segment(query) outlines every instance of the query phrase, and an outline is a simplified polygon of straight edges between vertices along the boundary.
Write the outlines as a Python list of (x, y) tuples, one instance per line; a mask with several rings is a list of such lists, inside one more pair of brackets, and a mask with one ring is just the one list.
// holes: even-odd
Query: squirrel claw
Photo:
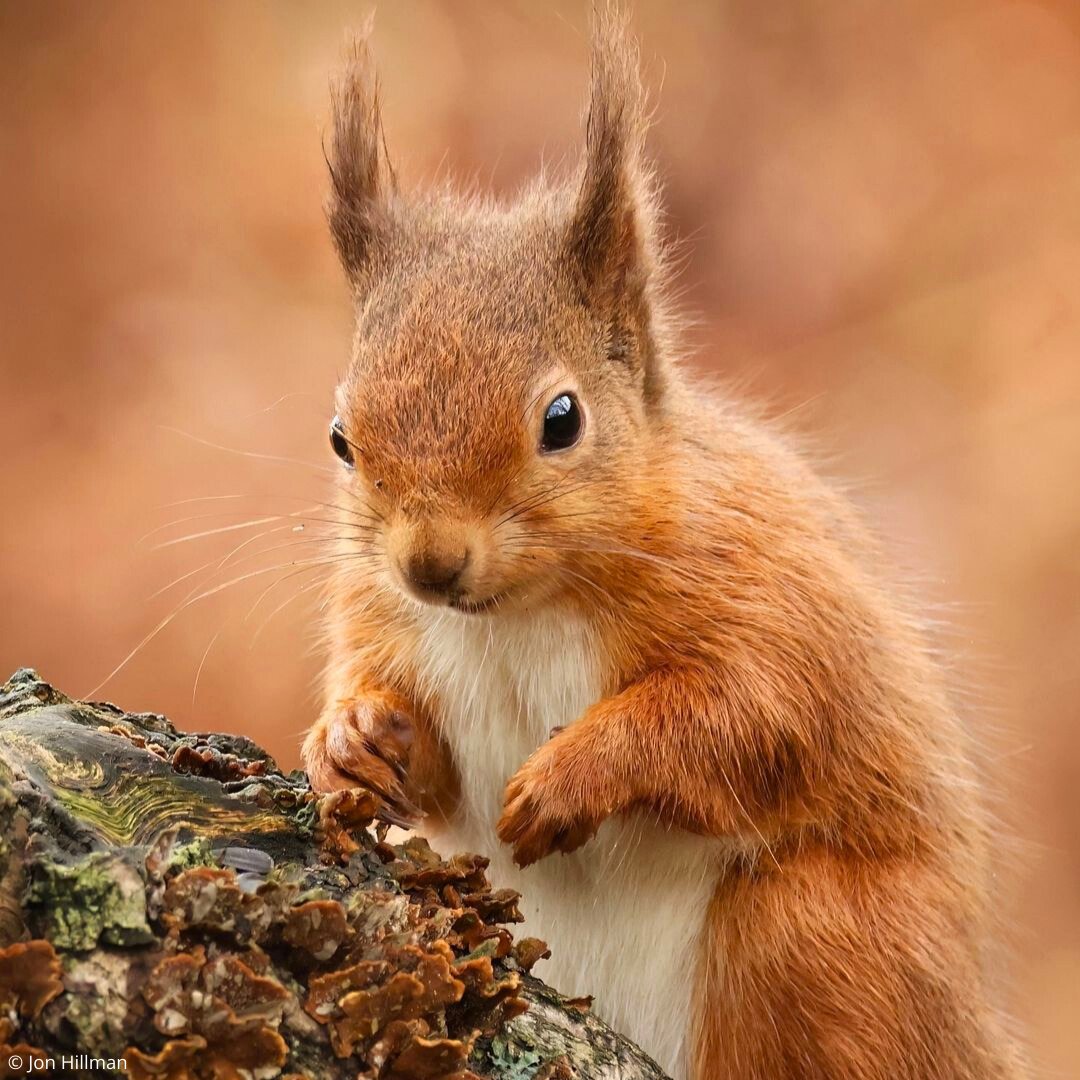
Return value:
[(396, 806), (397, 800), (392, 801), (381, 793), (376, 791), (380, 801), (375, 816), (377, 820), (405, 829), (413, 829), (425, 816), (422, 811), (408, 800), (404, 800), (408, 806), (400, 809)]

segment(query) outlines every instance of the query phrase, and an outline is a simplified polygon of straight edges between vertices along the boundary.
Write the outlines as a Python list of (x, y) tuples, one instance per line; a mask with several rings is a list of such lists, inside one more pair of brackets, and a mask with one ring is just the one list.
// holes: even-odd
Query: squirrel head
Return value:
[(620, 523), (634, 512), (635, 491), (671, 385), (662, 257), (656, 234), (655, 195), (642, 151), (647, 122), (637, 51), (621, 16), (609, 11), (594, 23), (591, 90), (582, 163), (570, 182), (554, 187), (539, 182), (509, 208), (443, 191), (408, 197), (399, 191), (383, 140), (377, 86), (365, 37), (355, 45), (343, 77), (334, 89), (328, 215), (332, 236), (355, 297), (356, 325), (352, 362), (338, 392), (330, 439), (345, 464), (346, 497), (357, 526), (355, 541), (369, 557), (362, 571), (420, 601), (478, 613), (572, 589), (584, 552), (618, 539)]

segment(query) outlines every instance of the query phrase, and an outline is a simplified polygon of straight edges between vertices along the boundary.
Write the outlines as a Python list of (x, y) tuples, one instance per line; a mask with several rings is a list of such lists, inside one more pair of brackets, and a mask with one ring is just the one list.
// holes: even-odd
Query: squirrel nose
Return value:
[(410, 583), (422, 592), (441, 594), (449, 593), (456, 585), (469, 561), (470, 551), (466, 548), (458, 552), (448, 551), (424, 551), (411, 554), (404, 562), (403, 570)]

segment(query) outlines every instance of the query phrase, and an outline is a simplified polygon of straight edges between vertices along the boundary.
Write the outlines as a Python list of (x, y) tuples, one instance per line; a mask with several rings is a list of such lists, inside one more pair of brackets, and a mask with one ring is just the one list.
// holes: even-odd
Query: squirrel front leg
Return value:
[(725, 704), (734, 697), (714, 673), (692, 668), (666, 668), (650, 672), (614, 696), (602, 700), (533, 753), (507, 785), (498, 836), (513, 847), (515, 862), (524, 867), (555, 851), (570, 852), (589, 840), (608, 816), (636, 808), (658, 813), (665, 823), (703, 834), (722, 836), (747, 832), (760, 836), (760, 820), (776, 793), (762, 778), (760, 762), (776, 759), (777, 748), (770, 748), (769, 741), (790, 745), (783, 732), (764, 724), (751, 731), (745, 716), (732, 715)]
[(381, 816), (395, 824), (407, 827), (428, 814), (444, 817), (457, 794), (456, 774), (446, 746), (438, 736), (425, 709), (419, 707), (415, 700), (376, 682), (364, 680), (333, 700), (305, 737), (301, 755), (313, 788), (321, 792), (362, 785), (377, 793), (382, 801)]
[(422, 700), (411, 677), (414, 642), (407, 627), (397, 619), (394, 605), (367, 591), (364, 581), (334, 593), (330, 622), (332, 630), (325, 681), (324, 711), (306, 735), (300, 754), (314, 790), (324, 791), (363, 785), (381, 796), (386, 819), (407, 825), (426, 815), (445, 817), (457, 799), (457, 775), (448, 749), (435, 728), (430, 704)]

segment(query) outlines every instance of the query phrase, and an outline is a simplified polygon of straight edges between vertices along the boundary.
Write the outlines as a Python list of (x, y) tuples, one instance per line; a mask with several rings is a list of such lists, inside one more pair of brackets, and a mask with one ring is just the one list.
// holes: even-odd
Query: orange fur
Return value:
[[(880, 554), (843, 497), (818, 478), (790, 440), (726, 394), (698, 387), (680, 367), (651, 177), (641, 157), (646, 119), (635, 51), (617, 15), (599, 17), (586, 153), (580, 174), (563, 187), (537, 187), (510, 209), (442, 193), (409, 199), (397, 193), (383, 147), (375, 89), (362, 45), (336, 97), (330, 225), (357, 298), (355, 360), (338, 393), (338, 412), (356, 460), (342, 487), (356, 535), (344, 543), (330, 602), (327, 708), (306, 739), (303, 755), (317, 787), (365, 781), (405, 817), (421, 806), (437, 824), (463, 815), (475, 762), (455, 761), (442, 688), (424, 673), (425, 634), (455, 632), (456, 620), (485, 620), (496, 649), (506, 619), (558, 611), (587, 627), (603, 692), (581, 717), (538, 745), (508, 781), (498, 833), (523, 867), (587, 844), (606, 820), (634, 814), (727, 844), (695, 960), (696, 1003), (673, 1022), (687, 1031), (683, 1071), (694, 1080), (804, 1078), (1008, 1078), (1023, 1072), (997, 1012), (987, 972), (987, 830), (959, 723), (916, 619), (879, 579)], [(537, 453), (544, 405), (565, 389), (577, 394), (587, 417), (581, 443), (560, 455)], [(420, 595), (402, 566), (450, 548), (469, 552), (459, 583), (443, 596)], [(595, 950), (620, 948), (619, 927), (598, 928)]]

